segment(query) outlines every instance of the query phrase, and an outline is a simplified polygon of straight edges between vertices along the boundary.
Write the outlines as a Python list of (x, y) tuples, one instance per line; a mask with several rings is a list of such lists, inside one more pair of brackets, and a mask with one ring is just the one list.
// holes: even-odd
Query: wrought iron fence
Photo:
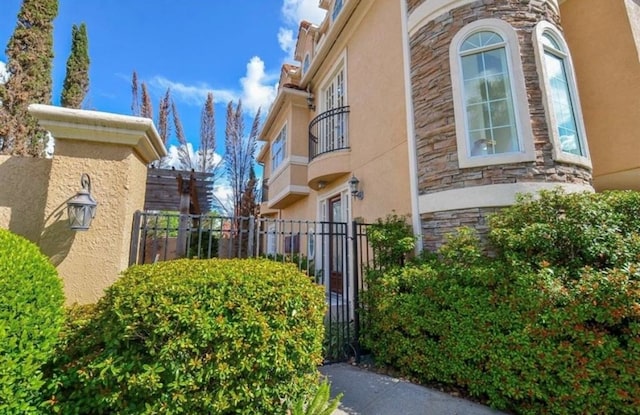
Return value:
[(298, 220), (285, 220), (255, 217), (224, 217), (213, 214), (203, 215), (181, 215), (177, 213), (155, 212), (137, 212), (134, 217), (129, 265), (152, 263), (180, 258), (236, 258), (265, 257), (277, 261), (294, 263), (317, 283), (325, 287), (327, 306), (325, 321), (325, 358), (332, 361), (358, 357), (360, 353), (359, 332), (363, 323), (360, 319), (360, 293), (365, 287), (362, 275), (374, 264), (372, 251), (368, 243), (365, 224), (336, 222), (321, 222)]

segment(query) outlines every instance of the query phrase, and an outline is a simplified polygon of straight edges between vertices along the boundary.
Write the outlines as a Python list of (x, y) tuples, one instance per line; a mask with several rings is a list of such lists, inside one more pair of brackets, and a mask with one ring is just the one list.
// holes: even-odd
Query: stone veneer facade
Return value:
[[(525, 183), (550, 183), (583, 185), (586, 190), (591, 188), (591, 170), (584, 166), (557, 162), (553, 157), (534, 49), (533, 34), (536, 23), (545, 20), (559, 28), (560, 19), (555, 8), (548, 1), (534, 0), (524, 2), (519, 0), (482, 0), (465, 4), (449, 11), (428, 22), (409, 36), (410, 68), (416, 147), (418, 195), (429, 195), (448, 190), (500, 184)], [(510, 24), (517, 31), (528, 102), (528, 108), (535, 149), (535, 161), (466, 168), (460, 168), (458, 162), (454, 105), (449, 54), (451, 41), (458, 32), (469, 23), (486, 18), (498, 18)], [(445, 234), (453, 231), (460, 226), (470, 226), (476, 228), (482, 236), (487, 230), (486, 215), (496, 212), (497, 208), (479, 206), (475, 208), (421, 213), (421, 218), (424, 248), (432, 251), (442, 244)], [(407, 9), (409, 17), (422, 3), (433, 0), (407, 0)]]

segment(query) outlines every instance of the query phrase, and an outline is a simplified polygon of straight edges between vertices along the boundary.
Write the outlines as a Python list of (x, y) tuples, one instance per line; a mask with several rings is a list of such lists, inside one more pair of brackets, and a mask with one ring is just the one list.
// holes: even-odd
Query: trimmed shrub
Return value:
[(415, 246), (416, 238), (406, 216), (400, 216), (394, 213), (389, 215), (384, 219), (379, 219), (374, 223), (367, 227), (367, 238), (369, 243), (373, 250), (374, 256), (374, 268), (382, 270), (397, 266), (403, 266), (407, 258), (411, 253)]
[(43, 401), (41, 390), (45, 385), (41, 370), (42, 365), (49, 359), (54, 349), (63, 320), (63, 308), (64, 296), (61, 282), (54, 267), (33, 243), (4, 229), (0, 229), (0, 332), (0, 414), (27, 414), (38, 413)]
[[(393, 270), (384, 274), (370, 274), (365, 300), (368, 326), (364, 342), (373, 352), (377, 360), (425, 383), (440, 382), (465, 387), (470, 394), (487, 400), (492, 406), (524, 414), (572, 414), (581, 413), (614, 414), (640, 414), (640, 263), (636, 255), (638, 195), (628, 192), (614, 192), (602, 195), (561, 195), (554, 192), (544, 194), (536, 201), (526, 198), (491, 221), (498, 226), (499, 255), (495, 259), (484, 256), (479, 242), (470, 230), (461, 230), (439, 251), (438, 259), (416, 266)], [(547, 226), (556, 233), (533, 232), (548, 224), (564, 220), (558, 227)], [(579, 229), (591, 236), (591, 245)], [(602, 229), (599, 237), (593, 229)], [(561, 255), (563, 249), (569, 250), (565, 256)]]
[(536, 198), (531, 195), (520, 195), (517, 204), (503, 210), (490, 220), (490, 239), (497, 251), (503, 258), (539, 269), (550, 266), (562, 270), (570, 276), (577, 276), (585, 265), (599, 270), (622, 266), (626, 263), (640, 261), (640, 192), (622, 191), (599, 193), (582, 193), (566, 194), (559, 190), (540, 192)]
[(318, 384), (317, 366), (322, 360), (323, 317), (325, 308), (324, 291), (315, 285), (293, 265), (264, 260), (182, 260), (132, 267), (109, 289), (94, 311), (89, 310), (70, 322), (73, 327), (52, 373), (59, 386), (55, 411), (67, 414), (161, 414), (166, 413), (205, 414), (278, 414)]

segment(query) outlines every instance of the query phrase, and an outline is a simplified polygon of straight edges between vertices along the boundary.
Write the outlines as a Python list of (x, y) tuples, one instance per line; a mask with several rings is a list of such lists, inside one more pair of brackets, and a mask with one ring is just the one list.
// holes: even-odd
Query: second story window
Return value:
[(515, 30), (507, 23), (498, 19), (484, 19), (468, 24), (456, 34), (450, 46), (450, 61), (456, 123), (456, 133), (458, 152), (458, 163), (461, 168), (529, 161), (535, 159), (528, 101), (519, 49), (519, 42)]
[(481, 31), (471, 35), (465, 40), (460, 49), (463, 84), (464, 105), (466, 113), (467, 137), (470, 150), (470, 157), (520, 151), (514, 113), (514, 104), (511, 89), (511, 82), (504, 40), (498, 33), (491, 31)]
[(345, 106), (345, 85), (344, 68), (340, 68), (331, 80), (323, 90), (323, 99), (322, 103), (323, 111), (328, 114), (320, 136), (322, 152), (330, 151), (346, 147), (346, 116), (339, 109)]
[(574, 74), (567, 46), (560, 32), (550, 23), (543, 21), (538, 24), (536, 28), (535, 39), (539, 70), (542, 80), (541, 85), (545, 102), (548, 124), (553, 145), (554, 159), (590, 166), (590, 164)]
[(333, 5), (332, 14), (332, 19), (334, 22), (342, 9), (343, 5), (343, 0), (335, 0)]
[(317, 92), (319, 113), (309, 124), (309, 156), (310, 160), (322, 154), (340, 150), (350, 149), (348, 133), (349, 107), (347, 103), (346, 53), (342, 58), (337, 61), (327, 77), (323, 81)]
[(271, 148), (271, 172), (275, 171), (283, 162), (286, 156), (287, 138), (287, 129), (285, 125), (280, 132), (277, 137), (274, 141)]
[(310, 64), (310, 58), (309, 54), (306, 54), (304, 59), (302, 69), (302, 73), (303, 75), (306, 74), (309, 68)]

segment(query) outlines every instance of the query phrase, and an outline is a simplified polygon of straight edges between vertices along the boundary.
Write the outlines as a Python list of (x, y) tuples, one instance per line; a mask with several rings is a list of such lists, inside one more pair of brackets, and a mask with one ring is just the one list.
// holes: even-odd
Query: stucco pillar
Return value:
[[(34, 104), (28, 110), (38, 119), (41, 126), (52, 134), (55, 139), (55, 152), (52, 162), (44, 213), (44, 228), (39, 244), (43, 252), (50, 257), (64, 282), (67, 304), (95, 302), (128, 265), (128, 256), (133, 215), (135, 211), (143, 208), (145, 193), (147, 164), (167, 154), (166, 150), (151, 120), (144, 118)], [(66, 203), (81, 188), (80, 179), (83, 172), (91, 177), (91, 192), (98, 204), (95, 217), (88, 231), (73, 231), (69, 229)]]

